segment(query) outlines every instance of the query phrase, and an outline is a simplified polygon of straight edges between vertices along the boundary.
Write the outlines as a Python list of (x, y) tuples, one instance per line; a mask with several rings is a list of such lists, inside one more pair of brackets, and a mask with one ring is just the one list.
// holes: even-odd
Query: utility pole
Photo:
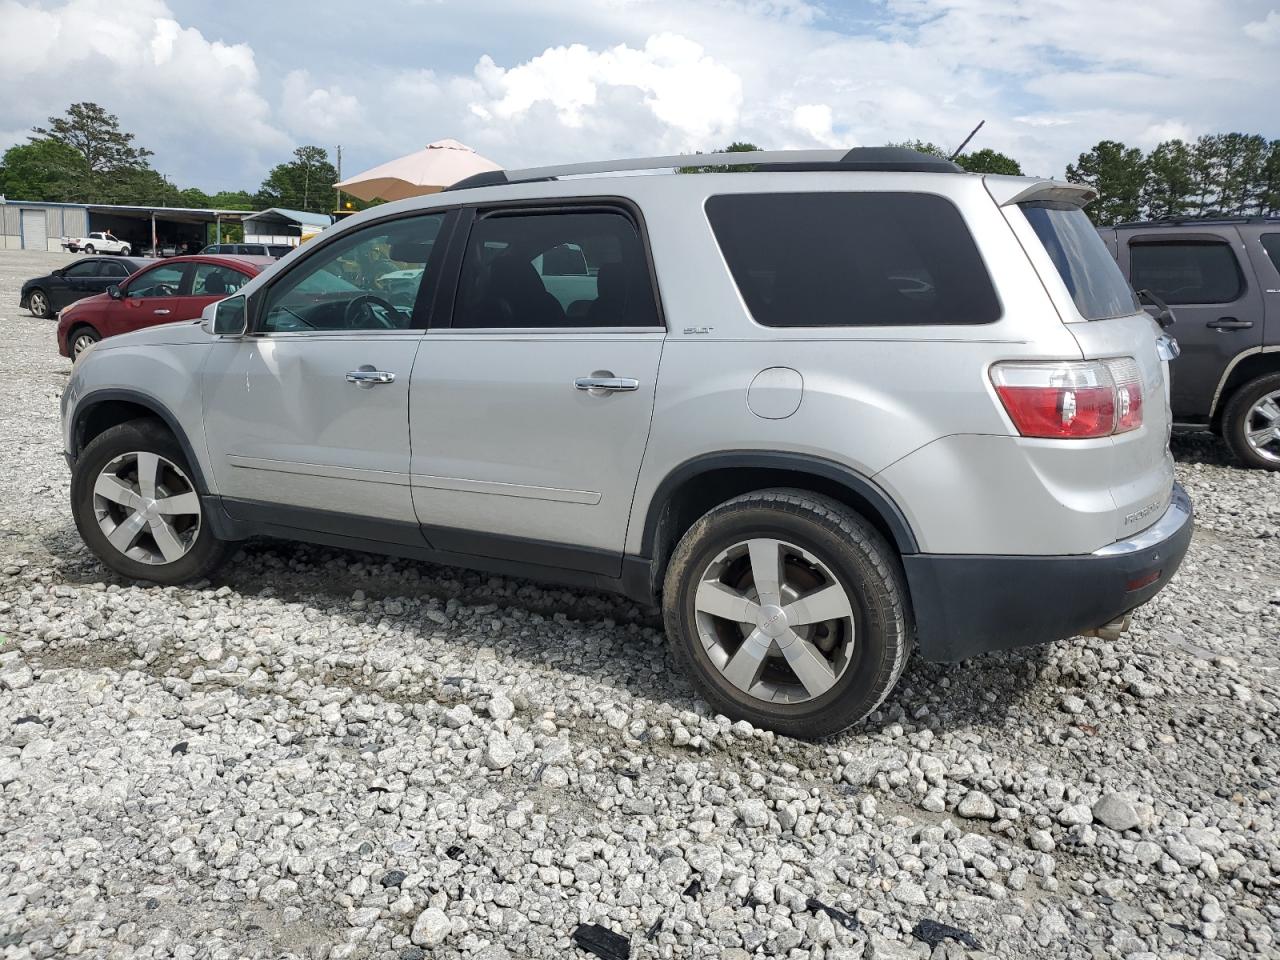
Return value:
[[(339, 184), (342, 180), (342, 147), (339, 143), (336, 148), (336, 155), (337, 161), (336, 165), (337, 173), (337, 181)], [(335, 210), (342, 210), (342, 205), (341, 197), (342, 193), (340, 188), (335, 185), (336, 197), (335, 206)]]

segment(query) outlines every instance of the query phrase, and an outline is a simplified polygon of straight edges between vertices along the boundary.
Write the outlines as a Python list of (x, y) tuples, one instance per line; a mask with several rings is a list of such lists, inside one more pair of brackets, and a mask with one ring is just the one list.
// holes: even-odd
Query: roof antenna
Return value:
[(954, 162), (968, 144), (982, 127), (985, 123), (985, 119), (978, 123), (955, 151), (950, 156), (948, 160)]

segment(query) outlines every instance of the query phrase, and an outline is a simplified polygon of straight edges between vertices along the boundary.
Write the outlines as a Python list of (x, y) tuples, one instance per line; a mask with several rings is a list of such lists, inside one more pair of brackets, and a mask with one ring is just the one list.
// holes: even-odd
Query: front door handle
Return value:
[(640, 381), (632, 378), (590, 376), (575, 379), (574, 385), (577, 390), (596, 393), (637, 391)]
[(1219, 330), (1233, 330), (1248, 329), (1253, 326), (1253, 321), (1249, 320), (1240, 320), (1234, 317), (1221, 317), (1216, 320), (1210, 321), (1206, 324), (1207, 327)]
[(154, 312), (155, 315), (169, 315), (171, 310), (166, 309), (155, 309)]
[(397, 377), (393, 372), (377, 370), (366, 366), (359, 369), (347, 372), (345, 376), (346, 381), (363, 388), (370, 388), (376, 385), (393, 383)]

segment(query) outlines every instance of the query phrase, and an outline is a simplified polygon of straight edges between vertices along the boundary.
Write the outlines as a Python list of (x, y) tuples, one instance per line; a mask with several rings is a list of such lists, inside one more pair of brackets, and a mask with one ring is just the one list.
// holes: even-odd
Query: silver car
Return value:
[[(1166, 366), (1177, 346), (1141, 308), (1083, 211), (1089, 190), (1057, 181), (966, 174), (948, 162), (893, 148), (664, 158), (489, 173), (440, 194), (379, 206), (344, 221), (206, 312), (203, 322), (156, 327), (100, 342), (77, 361), (62, 403), (74, 516), (83, 539), (109, 567), (128, 577), (171, 584), (211, 574), (234, 541), (265, 534), (614, 590), (662, 608), (676, 659), (717, 711), (795, 736), (825, 736), (867, 717), (891, 691), (912, 652), (941, 661), (1098, 631), (1110, 637), (1173, 576), (1191, 540), (1191, 505), (1173, 478)], [(695, 165), (753, 165), (746, 174), (609, 175)]]

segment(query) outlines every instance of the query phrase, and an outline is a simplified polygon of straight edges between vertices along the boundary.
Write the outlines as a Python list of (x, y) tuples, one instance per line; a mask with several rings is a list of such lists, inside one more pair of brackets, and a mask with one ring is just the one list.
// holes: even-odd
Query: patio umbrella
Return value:
[(424, 149), (388, 162), (342, 181), (336, 185), (342, 191), (365, 201), (377, 199), (394, 200), (434, 193), (476, 173), (501, 169), (499, 165), (479, 155), (471, 148), (455, 140), (445, 139), (430, 144)]

